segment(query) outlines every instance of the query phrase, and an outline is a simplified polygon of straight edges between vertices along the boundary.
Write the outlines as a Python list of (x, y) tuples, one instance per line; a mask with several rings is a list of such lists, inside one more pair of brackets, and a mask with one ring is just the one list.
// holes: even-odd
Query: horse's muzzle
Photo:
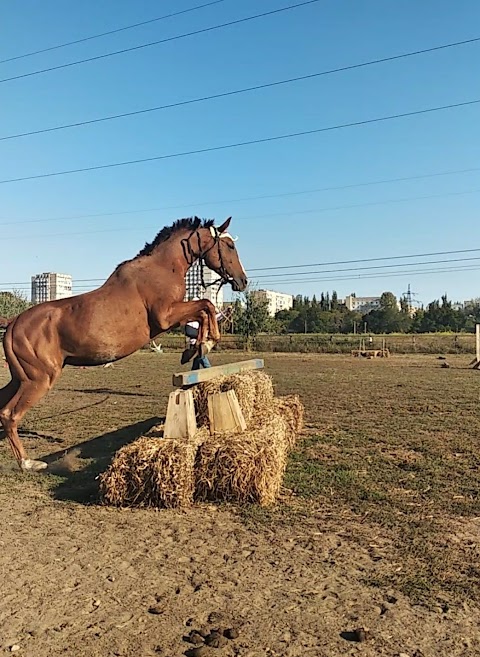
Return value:
[(246, 288), (248, 284), (248, 280), (246, 276), (243, 276), (232, 279), (231, 284), (233, 290), (236, 291), (244, 291)]

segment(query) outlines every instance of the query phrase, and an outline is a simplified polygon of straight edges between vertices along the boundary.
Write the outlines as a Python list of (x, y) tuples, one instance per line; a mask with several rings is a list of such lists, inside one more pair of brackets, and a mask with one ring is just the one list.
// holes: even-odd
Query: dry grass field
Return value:
[[(0, 568), (3, 576), (0, 603), (0, 651), (33, 657), (179, 656), (195, 648), (182, 639), (190, 630), (218, 625), (238, 627), (239, 636), (221, 648), (205, 648), (199, 655), (304, 657), (346, 655), (423, 657), (480, 655), (480, 455), (480, 374), (468, 368), (469, 355), (448, 356), (449, 369), (435, 356), (401, 356), (369, 361), (342, 355), (302, 354), (264, 354), (267, 372), (272, 374), (277, 394), (299, 393), (306, 407), (306, 430), (291, 457), (280, 504), (272, 509), (203, 505), (182, 511), (118, 510), (99, 505), (97, 475), (105, 469), (116, 450), (158, 422), (165, 412), (172, 372), (178, 370), (179, 355), (141, 352), (109, 368), (67, 369), (53, 391), (24, 420), (22, 434), (30, 453), (50, 461), (48, 475), (19, 475), (5, 441), (0, 441)], [(243, 353), (213, 354), (212, 364), (247, 358)], [(367, 627), (366, 641), (357, 642), (354, 629)], [(7, 382), (7, 369), (1, 369), (0, 384)]]

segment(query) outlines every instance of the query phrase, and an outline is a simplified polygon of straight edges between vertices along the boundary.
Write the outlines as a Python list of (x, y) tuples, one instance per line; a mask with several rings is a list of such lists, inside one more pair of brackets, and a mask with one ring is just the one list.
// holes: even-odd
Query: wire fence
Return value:
[[(250, 339), (237, 335), (223, 335), (220, 343), (215, 349), (219, 351), (248, 351), (290, 353), (316, 353), (345, 354), (359, 348), (380, 349), (384, 346), (392, 353), (403, 354), (476, 354), (475, 335), (470, 333), (429, 333), (427, 334), (402, 334), (372, 335), (369, 342), (370, 335), (338, 334), (294, 334), (280, 335), (262, 334)], [(183, 334), (167, 334), (156, 337), (156, 343), (161, 345), (162, 351), (182, 351), (185, 347), (185, 339)], [(144, 350), (151, 350), (150, 343), (144, 346)], [(5, 331), (0, 330), (0, 342)], [(3, 356), (3, 349), (0, 345), (0, 350)]]

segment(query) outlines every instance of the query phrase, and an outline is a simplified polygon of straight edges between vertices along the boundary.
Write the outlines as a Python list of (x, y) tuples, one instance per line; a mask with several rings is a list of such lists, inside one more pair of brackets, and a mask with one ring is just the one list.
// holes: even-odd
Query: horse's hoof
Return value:
[(21, 462), (21, 469), (26, 472), (37, 472), (45, 469), (49, 466), (47, 463), (42, 461), (30, 459), (23, 459)]
[(207, 340), (205, 343), (201, 343), (200, 348), (200, 353), (201, 357), (203, 357), (207, 355), (212, 350), (215, 345), (215, 341), (211, 340)]
[(186, 349), (185, 349), (181, 357), (181, 363), (182, 365), (187, 363), (188, 362), (195, 356), (196, 352), (196, 347), (190, 347)]

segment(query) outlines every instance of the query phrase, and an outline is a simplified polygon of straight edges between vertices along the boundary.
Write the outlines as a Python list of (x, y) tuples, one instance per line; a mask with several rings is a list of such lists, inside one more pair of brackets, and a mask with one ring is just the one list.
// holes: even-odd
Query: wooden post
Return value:
[(174, 390), (169, 396), (164, 432), (164, 438), (187, 440), (194, 437), (197, 430), (196, 417), (192, 390)]
[(473, 362), (473, 368), (476, 369), (480, 369), (480, 324), (476, 324), (476, 357), (474, 361)]
[(246, 423), (238, 401), (238, 399), (234, 390), (229, 391), (218, 393), (214, 393), (208, 396), (208, 408), (210, 431), (212, 435), (217, 432), (234, 431), (246, 431)]

